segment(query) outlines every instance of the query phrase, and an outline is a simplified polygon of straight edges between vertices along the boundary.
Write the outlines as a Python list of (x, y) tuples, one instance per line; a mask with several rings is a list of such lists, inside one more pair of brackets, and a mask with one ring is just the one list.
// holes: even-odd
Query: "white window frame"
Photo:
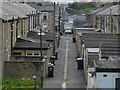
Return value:
[[(33, 53), (26, 53), (26, 56), (33, 56)], [(27, 55), (30, 54), (32, 55)]]
[[(34, 56), (40, 56), (40, 53), (34, 53), (33, 52)], [(34, 55), (36, 54), (38, 54), (38, 55)]]
[(46, 13), (47, 19), (45, 21), (48, 20), (48, 12), (42, 12), (42, 20), (44, 21), (44, 16)]
[[(40, 53), (26, 53), (26, 56), (40, 56)], [(32, 55), (27, 55), (30, 54)], [(39, 55), (34, 55), (37, 54)]]

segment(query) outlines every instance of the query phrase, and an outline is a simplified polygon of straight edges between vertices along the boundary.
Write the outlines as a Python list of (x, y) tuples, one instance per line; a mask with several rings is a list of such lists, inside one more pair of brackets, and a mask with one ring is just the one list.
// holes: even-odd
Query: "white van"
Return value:
[(72, 29), (65, 29), (64, 32), (66, 34), (72, 34), (73, 33)]

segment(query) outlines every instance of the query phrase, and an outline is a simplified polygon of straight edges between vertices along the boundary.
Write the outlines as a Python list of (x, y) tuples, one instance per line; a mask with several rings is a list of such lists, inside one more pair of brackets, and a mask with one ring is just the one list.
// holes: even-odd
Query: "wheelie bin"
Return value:
[(50, 58), (50, 62), (55, 65), (55, 56), (51, 56)]
[(77, 58), (77, 68), (78, 70), (83, 69), (83, 59), (81, 58)]
[(58, 60), (58, 54), (57, 50), (54, 54), (55, 58), (55, 60)]

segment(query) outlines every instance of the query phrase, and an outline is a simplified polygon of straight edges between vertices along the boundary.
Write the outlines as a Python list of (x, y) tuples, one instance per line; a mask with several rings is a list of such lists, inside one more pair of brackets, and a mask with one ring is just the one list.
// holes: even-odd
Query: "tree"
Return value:
[[(83, 14), (79, 12), (75, 12), (75, 10), (80, 10), (81, 12), (85, 12), (85, 14), (89, 12), (89, 10), (93, 10), (96, 9), (96, 4), (92, 2), (84, 3), (86, 2), (72, 2), (74, 3), (69, 3), (68, 5), (68, 10), (67, 8), (68, 13), (73, 14)], [(74, 11), (70, 10), (69, 8), (74, 9)]]

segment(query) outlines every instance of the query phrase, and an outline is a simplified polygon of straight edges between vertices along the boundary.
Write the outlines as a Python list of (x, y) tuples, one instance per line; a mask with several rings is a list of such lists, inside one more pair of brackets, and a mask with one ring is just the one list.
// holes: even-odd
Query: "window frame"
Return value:
[[(43, 12), (42, 15), (42, 19), (43, 21), (47, 21), (48, 19), (48, 12)], [(46, 19), (43, 18), (46, 16)]]
[[(26, 56), (40, 56), (40, 53), (26, 53)], [(32, 55), (27, 55), (30, 54)], [(37, 54), (39, 55), (34, 55)]]

